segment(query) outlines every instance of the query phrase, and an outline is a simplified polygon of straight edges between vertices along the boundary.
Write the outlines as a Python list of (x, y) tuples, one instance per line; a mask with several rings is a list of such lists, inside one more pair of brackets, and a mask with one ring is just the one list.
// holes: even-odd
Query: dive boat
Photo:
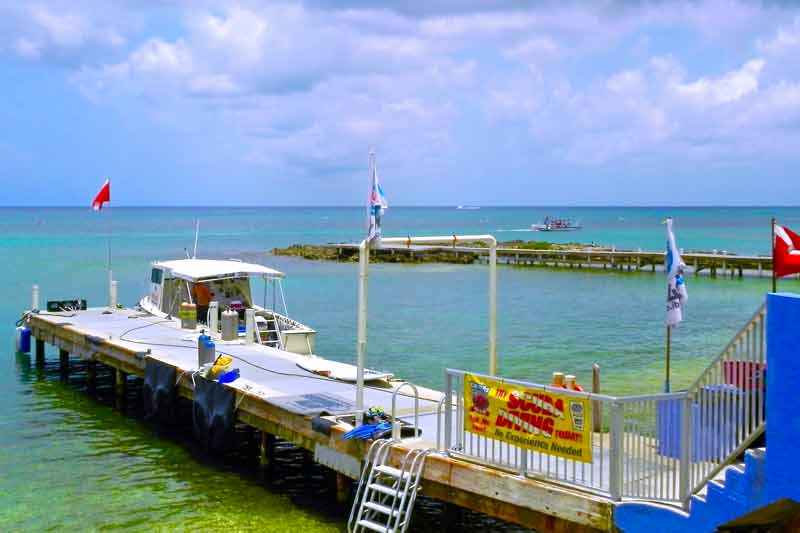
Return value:
[[(285, 277), (284, 273), (262, 265), (242, 262), (237, 260), (188, 259), (152, 262), (149, 278), (150, 292), (140, 300), (139, 307), (144, 311), (157, 317), (179, 321), (178, 317), (182, 302), (193, 303), (199, 286), (205, 286), (204, 290), (212, 302), (217, 302), (218, 312), (233, 310), (239, 314), (240, 336), (244, 336), (245, 309), (254, 309), (257, 332), (256, 342), (278, 349), (303, 355), (313, 355), (316, 331), (301, 323), (288, 317), (281, 280)], [(263, 281), (263, 301), (261, 306), (255, 304), (251, 281)], [(271, 297), (271, 306), (268, 306), (268, 297)], [(276, 311), (281, 306), (283, 314)]]
[(530, 227), (536, 231), (572, 231), (581, 229), (583, 225), (578, 221), (573, 221), (567, 218), (552, 218), (548, 216), (539, 224), (534, 224)]

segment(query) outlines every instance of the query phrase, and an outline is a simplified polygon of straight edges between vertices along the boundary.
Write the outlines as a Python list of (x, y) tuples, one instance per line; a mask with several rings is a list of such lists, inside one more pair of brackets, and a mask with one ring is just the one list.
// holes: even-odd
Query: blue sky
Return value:
[(0, 179), (4, 192), (0, 205), (86, 205), (107, 175), (112, 178), (115, 205), (359, 205), (367, 195), (367, 151), (375, 146), (384, 189), (394, 205), (507, 205), (800, 204), (800, 8), (791, 3), (722, 0), (681, 2), (491, 2), (438, 0), (410, 3), (352, 0), (297, 3), (217, 0), (91, 2), (91, 0), (16, 2), (0, 7), (0, 120)]

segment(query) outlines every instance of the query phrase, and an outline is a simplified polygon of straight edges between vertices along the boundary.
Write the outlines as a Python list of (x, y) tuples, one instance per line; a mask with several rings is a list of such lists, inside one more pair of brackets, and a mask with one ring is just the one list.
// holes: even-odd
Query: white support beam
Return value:
[[(455, 246), (460, 243), (475, 242), (481, 242), (488, 245), (489, 261), (489, 288), (488, 303), (489, 311), (488, 352), (489, 356), (488, 373), (494, 376), (497, 371), (496, 331), (497, 323), (497, 241), (492, 235), (452, 235), (448, 236), (400, 237), (382, 238), (379, 244), (396, 245), (424, 245), (441, 244)], [(369, 252), (370, 244), (365, 240), (359, 244), (359, 270), (357, 326), (357, 389), (356, 394), (357, 424), (361, 423), (360, 419), (364, 409), (363, 391), (364, 387), (364, 370), (366, 362), (367, 348), (367, 325)]]

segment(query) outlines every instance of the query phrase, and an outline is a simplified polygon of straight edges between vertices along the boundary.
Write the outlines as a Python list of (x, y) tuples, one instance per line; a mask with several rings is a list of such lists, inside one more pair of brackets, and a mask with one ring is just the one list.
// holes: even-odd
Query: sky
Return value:
[(184, 0), (44, 1), (3, 3), (0, 7), (0, 165), (1, 205), (87, 205), (106, 177), (111, 177), (114, 205), (364, 205), (368, 191), (368, 152), (376, 150), (382, 184), (391, 205), (800, 205), (800, 3), (721, 0), (552, 2), (452, 0), (397, 2), (357, 0), (287, 2)]

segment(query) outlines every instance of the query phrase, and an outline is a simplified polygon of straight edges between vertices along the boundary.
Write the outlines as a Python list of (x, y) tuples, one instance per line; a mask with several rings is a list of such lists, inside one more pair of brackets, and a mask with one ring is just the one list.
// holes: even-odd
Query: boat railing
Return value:
[[(452, 456), (529, 477), (543, 479), (599, 494), (614, 500), (629, 498), (644, 499), (686, 506), (691, 496), (723, 468), (735, 460), (763, 431), (765, 426), (764, 379), (766, 364), (764, 344), (765, 309), (761, 308), (687, 391), (630, 396), (613, 396), (569, 390), (560, 387), (450, 369), (445, 370), (445, 395), (438, 405), (444, 413), (444, 424), (437, 424), (437, 447)], [(470, 410), (476, 385), (479, 392), (488, 396), (476, 420)], [(562, 409), (554, 411), (543, 402), (562, 401)], [(551, 417), (558, 426), (542, 425), (544, 417)], [(523, 408), (517, 399), (512, 406), (511, 397), (530, 400)], [(562, 432), (566, 424), (572, 432)], [(599, 410), (599, 415), (593, 416), (592, 410)]]

